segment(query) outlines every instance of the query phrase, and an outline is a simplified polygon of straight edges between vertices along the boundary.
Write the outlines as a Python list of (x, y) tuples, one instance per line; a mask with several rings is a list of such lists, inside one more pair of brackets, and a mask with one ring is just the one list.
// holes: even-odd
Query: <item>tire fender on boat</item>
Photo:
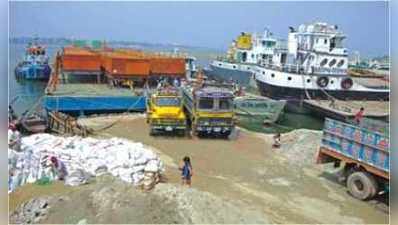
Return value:
[(341, 83), (341, 88), (346, 90), (351, 88), (353, 85), (353, 80), (350, 78), (344, 78)]
[(317, 85), (322, 88), (324, 88), (328, 85), (329, 81), (328, 77), (322, 76), (324, 77), (319, 77), (317, 80)]

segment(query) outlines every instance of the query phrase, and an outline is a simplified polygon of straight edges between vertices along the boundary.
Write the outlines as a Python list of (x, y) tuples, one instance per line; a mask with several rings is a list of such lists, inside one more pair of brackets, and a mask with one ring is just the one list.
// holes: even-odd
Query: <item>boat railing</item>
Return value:
[(264, 63), (264, 62), (260, 64), (262, 67), (269, 69), (276, 70), (283, 72), (294, 73), (304, 73), (304, 67), (299, 65), (289, 64), (279, 64), (281, 65), (270, 63)]
[(305, 67), (301, 65), (295, 64), (279, 64), (281, 65), (270, 63), (260, 63), (261, 66), (265, 68), (289, 73), (306, 74), (313, 75), (311, 74), (328, 75), (343, 75), (347, 74), (347, 70), (346, 69), (336, 68), (332, 68), (318, 67), (312, 66), (311, 68)]
[(347, 69), (335, 68), (331, 68), (317, 67), (313, 67), (314, 69), (314, 73), (317, 74), (331, 74), (342, 75), (346, 75), (347, 73)]

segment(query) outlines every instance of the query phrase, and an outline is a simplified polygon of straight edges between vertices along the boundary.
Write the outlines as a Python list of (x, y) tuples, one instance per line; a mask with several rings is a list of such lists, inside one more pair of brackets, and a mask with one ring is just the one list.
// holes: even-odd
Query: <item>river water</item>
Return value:
[[(9, 101), (13, 101), (17, 96), (18, 98), (11, 104), (18, 115), (19, 115), (30, 108), (38, 101), (39, 101), (44, 94), (44, 90), (46, 86), (47, 82), (37, 81), (18, 81), (15, 79), (14, 72), (15, 67), (20, 60), (22, 60), (26, 45), (20, 44), (9, 44)], [(287, 112), (283, 112), (282, 116), (277, 124), (269, 126), (263, 126), (261, 121), (253, 120), (249, 120), (241, 121), (240, 126), (248, 129), (254, 131), (266, 133), (272, 133), (279, 132), (284, 133), (296, 129), (302, 128), (318, 130), (322, 129), (323, 124), (323, 120), (314, 117), (310, 115), (298, 114)], [(208, 52), (193, 50), (188, 50), (190, 54), (194, 56), (198, 59), (196, 63), (203, 67), (218, 53), (212, 52)], [(51, 58), (51, 62), (57, 50), (61, 48), (61, 46), (51, 45), (47, 47), (46, 45), (48, 54)]]

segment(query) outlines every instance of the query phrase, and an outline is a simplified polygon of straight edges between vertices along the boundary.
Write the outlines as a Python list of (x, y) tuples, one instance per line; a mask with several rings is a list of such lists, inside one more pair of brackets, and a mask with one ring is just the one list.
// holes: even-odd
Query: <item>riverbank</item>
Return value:
[[(48, 217), (39, 222), (64, 223), (69, 220), (74, 223), (84, 219), (89, 223), (157, 223), (161, 222), (174, 223), (333, 223), (388, 223), (388, 212), (382, 211), (389, 207), (371, 202), (362, 202), (351, 197), (346, 191), (345, 187), (338, 183), (334, 175), (337, 171), (328, 165), (324, 166), (316, 165), (314, 160), (322, 132), (302, 129), (282, 134), (282, 148), (272, 149), (272, 135), (253, 132), (239, 128), (237, 139), (227, 140), (164, 136), (149, 136), (148, 126), (143, 115), (120, 115), (115, 116), (86, 118), (78, 122), (99, 131), (92, 136), (101, 139), (115, 137), (123, 138), (136, 142), (140, 142), (158, 154), (166, 168), (165, 176), (167, 180), (167, 184), (159, 184), (150, 193), (142, 193), (131, 186), (112, 179), (98, 177), (87, 185), (75, 187), (64, 187), (56, 182), (48, 186), (27, 185), (10, 194), (10, 211), (17, 208), (20, 203), (42, 196), (66, 196), (72, 199), (61, 206), (55, 204), (48, 213)], [(194, 172), (192, 189), (181, 187), (178, 166), (185, 154), (191, 157)], [(94, 202), (92, 193), (103, 192), (104, 199), (103, 208), (89, 207)], [(84, 199), (81, 210), (73, 210), (73, 199)], [(177, 204), (183, 205), (184, 209), (173, 211)], [(115, 196), (105, 194), (109, 192), (116, 193)], [(112, 215), (117, 215), (116, 220), (111, 220)], [(114, 204), (104, 203), (106, 199)], [(114, 210), (121, 205), (121, 210)]]

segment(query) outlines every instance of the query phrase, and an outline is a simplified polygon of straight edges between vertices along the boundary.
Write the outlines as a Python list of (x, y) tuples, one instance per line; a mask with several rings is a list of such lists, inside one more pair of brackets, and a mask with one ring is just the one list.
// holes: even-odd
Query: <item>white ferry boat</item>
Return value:
[(206, 75), (211, 78), (218, 80), (233, 81), (242, 85), (247, 86), (257, 65), (264, 61), (272, 62), (272, 58), (274, 57), (274, 53), (276, 49), (284, 49), (287, 51), (286, 41), (276, 39), (268, 29), (265, 29), (264, 34), (254, 34), (242, 32), (232, 43), (227, 53), (227, 57), (220, 57), (216, 60), (212, 61), (209, 66), (211, 68), (205, 71)]
[(233, 46), (228, 53), (227, 59), (213, 61), (210, 65), (212, 73), (227, 77), (233, 74), (243, 80), (247, 81), (253, 76), (262, 95), (276, 99), (296, 100), (311, 99), (327, 99), (333, 97), (339, 99), (364, 100), (389, 100), (389, 89), (379, 89), (366, 87), (356, 82), (348, 76), (347, 72), (348, 62), (348, 50), (344, 47), (343, 42), (346, 37), (343, 33), (339, 31), (337, 26), (330, 25), (318, 22), (312, 24), (304, 25), (300, 25), (297, 30), (291, 27), (288, 35), (287, 46), (286, 42), (272, 38), (268, 31), (259, 39), (254, 38), (252, 43), (247, 45), (247, 49), (242, 48), (242, 44)]
[(254, 74), (257, 85), (262, 95), (280, 99), (309, 99), (313, 98), (320, 99), (326, 99), (332, 96), (337, 99), (364, 100), (389, 100), (389, 89), (378, 89), (366, 87), (353, 81), (347, 74), (348, 60), (348, 52), (342, 43), (346, 36), (338, 30), (338, 26), (332, 26), (325, 23), (316, 23), (312, 24), (299, 26), (298, 31), (291, 27), (288, 37), (288, 46), (287, 57), (280, 57), (270, 63), (265, 61), (261, 62)]

